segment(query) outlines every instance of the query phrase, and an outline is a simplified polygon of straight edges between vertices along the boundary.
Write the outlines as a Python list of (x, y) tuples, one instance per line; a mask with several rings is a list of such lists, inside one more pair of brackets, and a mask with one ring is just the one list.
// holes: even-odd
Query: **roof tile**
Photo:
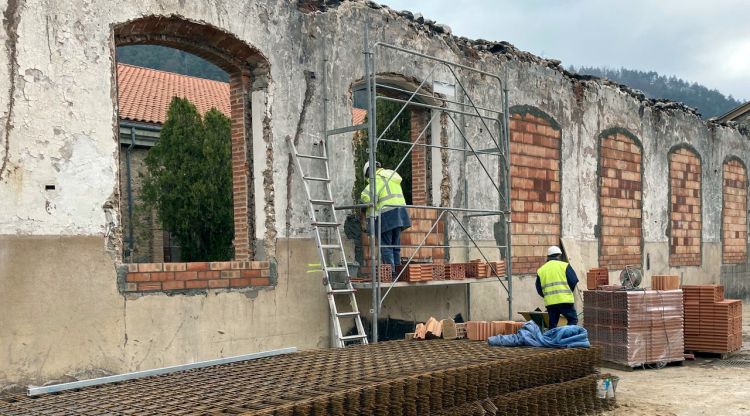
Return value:
[(176, 96), (189, 99), (195, 105), (200, 113), (204, 114), (212, 108), (216, 108), (224, 114), (230, 117), (229, 90), (229, 84), (221, 82), (130, 65), (118, 63), (117, 67), (118, 75), (118, 90), (119, 118), (136, 121), (161, 124), (165, 122), (168, 108), (172, 98)]

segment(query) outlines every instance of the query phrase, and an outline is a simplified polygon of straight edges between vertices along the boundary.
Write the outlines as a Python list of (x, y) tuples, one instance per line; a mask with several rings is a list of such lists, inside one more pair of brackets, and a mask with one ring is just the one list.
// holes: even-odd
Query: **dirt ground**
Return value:
[(746, 366), (727, 366), (728, 362), (716, 358), (700, 357), (693, 361), (687, 361), (681, 366), (670, 366), (660, 369), (638, 369), (632, 372), (603, 369), (620, 377), (616, 392), (618, 407), (614, 410), (604, 414), (608, 416), (696, 416), (700, 415), (729, 416), (750, 415), (750, 305), (743, 304), (743, 335), (744, 343), (742, 351), (730, 356), (727, 360), (747, 361)]

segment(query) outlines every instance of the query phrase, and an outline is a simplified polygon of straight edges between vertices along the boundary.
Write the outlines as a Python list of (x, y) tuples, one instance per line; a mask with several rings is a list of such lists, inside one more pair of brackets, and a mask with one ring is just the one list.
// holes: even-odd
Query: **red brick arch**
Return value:
[(625, 129), (614, 128), (603, 131), (599, 136), (599, 256), (599, 266), (615, 270), (622, 269), (627, 265), (640, 265), (642, 261), (642, 145), (635, 135)]
[(723, 163), (722, 192), (723, 196), (722, 213), (722, 260), (724, 264), (739, 264), (747, 262), (747, 210), (748, 182), (746, 165), (737, 157), (730, 157)]
[(513, 273), (522, 274), (534, 273), (539, 266), (545, 262), (547, 246), (559, 244), (561, 233), (561, 210), (560, 206), (561, 186), (561, 128), (553, 118), (537, 108), (529, 106), (518, 106), (510, 108), (511, 201), (512, 212)]
[(669, 203), (670, 221), (669, 229), (670, 251), (669, 262), (670, 266), (700, 266), (702, 262), (702, 183), (701, 176), (702, 172), (701, 159), (697, 152), (687, 145), (678, 145), (669, 152), (670, 205)]
[(258, 51), (231, 34), (209, 25), (193, 22), (177, 16), (147, 16), (114, 26), (113, 31), (115, 46), (147, 44), (167, 46), (200, 56), (225, 70), (229, 74), (230, 91), (233, 179), (234, 223), (235, 236), (234, 240), (235, 260), (245, 261), (253, 257), (254, 215), (253, 182), (252, 178), (251, 113), (250, 94), (254, 91), (266, 89), (269, 81), (269, 68), (267, 59)]

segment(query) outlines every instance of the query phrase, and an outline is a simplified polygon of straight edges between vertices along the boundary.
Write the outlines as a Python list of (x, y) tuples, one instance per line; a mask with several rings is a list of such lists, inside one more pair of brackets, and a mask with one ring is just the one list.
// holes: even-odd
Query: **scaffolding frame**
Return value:
[[(464, 170), (471, 155), (476, 159), (497, 193), (497, 208), (469, 208), (468, 191), (468, 180), (464, 174), (463, 199), (464, 207), (448, 207), (424, 205), (409, 205), (405, 207), (438, 211), (437, 219), (433, 221), (430, 229), (418, 245), (379, 245), (375, 242), (380, 235), (383, 212), (374, 213), (377, 202), (375, 174), (369, 177), (370, 203), (335, 207), (336, 211), (365, 208), (376, 215), (368, 215), (369, 231), (370, 282), (356, 286), (372, 289), (372, 342), (378, 342), (378, 321), (384, 301), (399, 281), (407, 267), (403, 267), (390, 283), (380, 281), (379, 271), (382, 263), (381, 248), (413, 248), (413, 252), (404, 266), (410, 265), (421, 248), (446, 248), (448, 253), (453, 249), (466, 249), (467, 259), (471, 248), (476, 249), (484, 260), (489, 263), (492, 275), (496, 277), (507, 295), (508, 307), (508, 319), (511, 319), (513, 306), (511, 220), (508, 102), (507, 81), (495, 74), (405, 48), (383, 42), (375, 42), (370, 46), (368, 25), (365, 25), (363, 48), (368, 119), (364, 124), (327, 130), (327, 107), (324, 103), (324, 126), (326, 146), (330, 137), (351, 132), (367, 130), (369, 143), (368, 154), (369, 166), (376, 166), (377, 146), (380, 142), (391, 142), (409, 146), (398, 165), (393, 169), (394, 174), (417, 146), (433, 149), (462, 152)], [(378, 53), (381, 49), (432, 63), (430, 71), (415, 89), (400, 88), (378, 82)], [(420, 133), (411, 143), (386, 139), (384, 135), (407, 108), (423, 108), (434, 112)], [(504, 245), (481, 245), (473, 238), (460, 216), (467, 222), (474, 218), (496, 216), (504, 223)], [(477, 105), (459, 74), (464, 72), (490, 80), (498, 86), (500, 108)], [(420, 141), (437, 116), (446, 113), (462, 140), (462, 147), (443, 146)], [(452, 218), (460, 228), (464, 244), (427, 245), (426, 241), (444, 217)], [(426, 82), (432, 78), (431, 90), (435, 83), (434, 74), (438, 68), (447, 69), (457, 93), (460, 87), (461, 100), (448, 98), (425, 89)], [(482, 126), (481, 131), (490, 137), (493, 147), (487, 149), (476, 149), (466, 132), (463, 120), (468, 117), (478, 120)], [(377, 107), (380, 100), (401, 103), (401, 107), (382, 132), (377, 132)], [(498, 272), (485, 253), (487, 249), (497, 250), (505, 263), (505, 278), (500, 278)], [(378, 89), (391, 91), (409, 97), (404, 99), (378, 95)], [(497, 165), (488, 168), (479, 156), (497, 157)], [(469, 314), (471, 309), (469, 284), (475, 282), (466, 282), (467, 309)], [(428, 99), (443, 105), (428, 104), (417, 99)], [(499, 184), (494, 179), (493, 170), (499, 177)], [(455, 117), (461, 117), (460, 123)]]

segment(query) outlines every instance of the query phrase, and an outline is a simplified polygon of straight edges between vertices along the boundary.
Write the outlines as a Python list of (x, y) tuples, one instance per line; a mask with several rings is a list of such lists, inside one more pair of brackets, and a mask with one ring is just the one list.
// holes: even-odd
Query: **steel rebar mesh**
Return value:
[[(578, 379), (594, 374), (601, 353), (596, 348), (558, 350), (534, 348), (510, 348), (490, 347), (481, 342), (434, 340), (422, 342), (397, 341), (340, 349), (310, 351), (228, 364), (36, 397), (15, 396), (0, 400), (0, 415), (42, 414), (113, 415), (272, 415), (276, 416), (339, 415), (427, 415), (466, 405), (468, 414), (481, 411), (481, 401), (491, 397), (503, 397)], [(549, 399), (539, 398), (543, 403), (528, 399), (519, 402), (519, 413), (554, 408)], [(568, 403), (558, 394), (550, 394), (557, 402)], [(593, 390), (591, 403), (595, 403)]]

